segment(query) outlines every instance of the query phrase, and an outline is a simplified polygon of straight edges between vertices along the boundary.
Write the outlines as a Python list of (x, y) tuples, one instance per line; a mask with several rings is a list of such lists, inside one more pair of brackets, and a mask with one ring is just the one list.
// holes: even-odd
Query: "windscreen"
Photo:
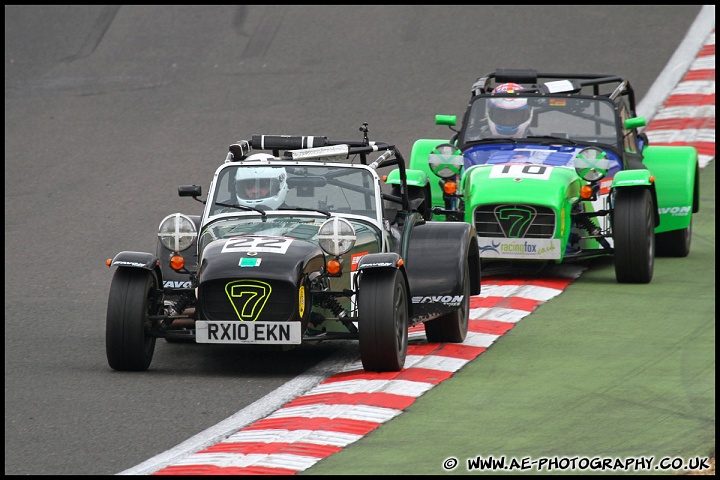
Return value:
[[(574, 140), (617, 145), (619, 141), (616, 117), (612, 101), (604, 99), (579, 98), (571, 97), (528, 94), (521, 97), (522, 103), (521, 108), (511, 102), (499, 102), (497, 97), (479, 97), (472, 103), (460, 140), (461, 145), (486, 138), (500, 137), (525, 138), (529, 136), (552, 136)], [(520, 128), (513, 129), (517, 124)]]

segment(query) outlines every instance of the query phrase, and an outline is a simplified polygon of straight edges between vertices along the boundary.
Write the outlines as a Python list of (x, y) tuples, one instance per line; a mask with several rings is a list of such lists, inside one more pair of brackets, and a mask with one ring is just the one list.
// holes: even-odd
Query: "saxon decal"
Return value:
[(462, 295), (440, 295), (436, 296), (420, 296), (412, 297), (412, 303), (422, 304), (427, 303), (441, 303), (450, 306), (458, 306), (462, 303), (464, 296)]
[(680, 207), (662, 207), (658, 209), (660, 214), (670, 214), (673, 216), (687, 216), (692, 213), (691, 206), (682, 206)]

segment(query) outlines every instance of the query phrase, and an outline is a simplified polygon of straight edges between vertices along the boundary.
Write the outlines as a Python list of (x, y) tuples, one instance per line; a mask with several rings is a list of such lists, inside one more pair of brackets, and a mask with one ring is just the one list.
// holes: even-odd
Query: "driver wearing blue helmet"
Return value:
[[(527, 98), (515, 97), (499, 97), (488, 100), (487, 113), (488, 123), (493, 136), (508, 137), (516, 138), (525, 136), (532, 119), (533, 114), (532, 109), (528, 104)], [(492, 93), (514, 93), (525, 89), (521, 85), (514, 83), (505, 83), (496, 87)]]

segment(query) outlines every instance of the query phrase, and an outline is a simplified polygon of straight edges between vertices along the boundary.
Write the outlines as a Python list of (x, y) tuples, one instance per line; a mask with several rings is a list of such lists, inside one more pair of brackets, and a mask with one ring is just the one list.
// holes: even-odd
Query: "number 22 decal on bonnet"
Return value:
[(285, 254), (293, 240), (292, 238), (284, 237), (269, 237), (265, 236), (251, 237), (238, 237), (230, 238), (223, 247), (222, 252), (265, 252)]

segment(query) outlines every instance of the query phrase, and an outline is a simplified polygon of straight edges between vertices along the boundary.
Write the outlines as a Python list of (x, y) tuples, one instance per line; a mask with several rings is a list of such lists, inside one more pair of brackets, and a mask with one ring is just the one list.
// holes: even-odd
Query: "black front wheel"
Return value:
[(121, 371), (144, 371), (148, 369), (152, 360), (157, 339), (150, 335), (151, 323), (149, 316), (160, 313), (162, 305), (156, 295), (158, 283), (155, 273), (144, 269), (126, 268), (118, 268), (114, 274), (109, 295), (106, 319), (106, 354), (110, 368)]
[(404, 366), (408, 345), (408, 322), (409, 314), (407, 289), (402, 272), (396, 269), (364, 270), (361, 275), (357, 296), (359, 320), (359, 344), (362, 363), (365, 371), (384, 372), (400, 371)]
[(653, 276), (655, 252), (654, 214), (655, 208), (651, 193), (647, 188), (619, 188), (615, 194), (613, 217), (614, 258), (616, 278), (619, 283), (649, 283)]

